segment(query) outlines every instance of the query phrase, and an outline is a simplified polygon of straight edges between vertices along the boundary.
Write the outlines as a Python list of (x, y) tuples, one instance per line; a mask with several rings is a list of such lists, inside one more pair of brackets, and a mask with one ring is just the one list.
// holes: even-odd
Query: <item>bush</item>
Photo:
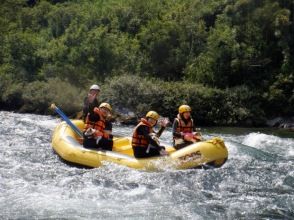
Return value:
[(152, 79), (143, 78), (133, 75), (124, 75), (109, 79), (103, 87), (102, 99), (106, 100), (112, 104), (114, 109), (118, 109), (127, 108), (135, 113), (139, 117), (144, 116), (148, 110), (153, 110), (157, 111), (162, 115), (172, 119), (177, 115), (178, 107), (183, 104), (187, 104), (191, 106), (192, 110), (192, 115), (197, 124), (204, 125), (235, 125), (239, 123), (249, 123), (253, 124), (263, 120), (264, 114), (258, 103), (260, 103), (260, 98), (246, 87), (238, 87), (232, 90), (223, 90), (205, 87), (200, 84), (194, 84), (186, 82), (168, 82)]
[(65, 113), (71, 115), (76, 113), (82, 109), (82, 100), (81, 91), (66, 81), (62, 81), (57, 78), (51, 78), (47, 82), (43, 81), (37, 81), (27, 84), (24, 89), (22, 96), (24, 103), (21, 110), (25, 112), (48, 113), (48, 107), (53, 103), (60, 107)]
[(294, 73), (290, 73), (292, 74), (280, 74), (276, 76), (274, 83), (270, 86), (268, 90), (264, 95), (264, 96), (267, 100), (266, 107), (266, 111), (269, 116), (280, 116), (284, 115), (289, 116), (293, 116), (294, 102)]
[(19, 81), (12, 78), (15, 74), (16, 70), (11, 65), (7, 64), (6, 65), (2, 65), (0, 68), (0, 98), (1, 108), (5, 109), (6, 110), (11, 110), (18, 109), (22, 104), (21, 93), (22, 95), (23, 84)]

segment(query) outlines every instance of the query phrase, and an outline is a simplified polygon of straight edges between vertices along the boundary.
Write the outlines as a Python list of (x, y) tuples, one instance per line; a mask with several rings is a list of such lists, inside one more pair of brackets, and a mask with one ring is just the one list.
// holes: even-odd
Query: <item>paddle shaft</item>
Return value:
[(83, 136), (83, 135), (79, 128), (73, 124), (67, 116), (54, 104), (52, 104), (51, 107), (54, 111), (55, 109), (55, 112), (59, 114), (64, 121), (71, 127), (74, 132), (82, 138)]

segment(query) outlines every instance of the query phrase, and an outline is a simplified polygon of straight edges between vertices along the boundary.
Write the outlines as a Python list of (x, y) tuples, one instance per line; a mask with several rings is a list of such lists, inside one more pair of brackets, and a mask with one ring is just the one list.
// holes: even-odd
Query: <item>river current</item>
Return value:
[[(294, 133), (269, 129), (213, 128), (202, 128), (202, 134), (207, 138), (218, 136), (224, 139), (229, 152), (229, 159), (221, 168), (213, 169), (196, 169), (179, 171), (166, 169), (160, 172), (153, 172), (141, 171), (109, 163), (100, 168), (88, 169), (65, 164), (53, 151), (51, 145), (51, 136), (55, 127), (61, 120), (55, 117), (29, 114), (20, 114), (0, 111), (0, 219), (172, 219), (264, 219), (294, 219)], [(114, 133), (121, 135), (131, 135), (133, 127), (127, 126), (114, 125)], [(167, 144), (171, 144), (171, 131), (167, 129), (160, 140)]]

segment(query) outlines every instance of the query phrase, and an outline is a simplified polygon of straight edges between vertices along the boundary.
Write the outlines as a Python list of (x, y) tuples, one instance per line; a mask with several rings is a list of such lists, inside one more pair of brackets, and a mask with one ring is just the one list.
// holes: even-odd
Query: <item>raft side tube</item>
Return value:
[[(206, 141), (198, 142), (177, 151), (172, 147), (167, 147), (167, 149), (170, 153), (169, 156), (161, 157), (156, 157), (141, 159), (134, 158), (130, 137), (122, 137), (114, 138), (114, 144), (113, 151), (109, 151), (89, 149), (83, 147), (78, 136), (73, 131), (66, 123), (62, 122), (55, 128), (52, 139), (52, 144), (53, 148), (60, 157), (69, 162), (90, 167), (99, 167), (105, 162), (111, 162), (137, 169), (154, 170), (160, 169), (164, 164), (174, 168), (175, 169), (186, 169), (199, 167), (205, 164), (213, 165), (219, 167), (223, 165), (227, 159), (228, 155), (228, 151), (222, 139), (216, 138)], [(82, 121), (76, 121), (72, 121), (80, 128), (84, 125)]]

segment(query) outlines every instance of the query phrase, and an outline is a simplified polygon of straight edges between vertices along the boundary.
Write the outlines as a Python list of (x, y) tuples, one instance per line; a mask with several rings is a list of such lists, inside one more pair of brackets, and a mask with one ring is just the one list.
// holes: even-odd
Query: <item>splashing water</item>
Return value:
[[(206, 139), (217, 135), (224, 139), (229, 151), (229, 158), (226, 164), (221, 168), (209, 170), (198, 169), (177, 171), (167, 168), (160, 172), (144, 172), (109, 163), (100, 168), (88, 169), (70, 166), (62, 162), (52, 150), (51, 145), (51, 137), (54, 127), (61, 121), (52, 117), (27, 114), (18, 114), (7, 112), (0, 112), (0, 205), (0, 219), (291, 219), (294, 214), (294, 169), (293, 160), (294, 136), (286, 138), (266, 133), (253, 131), (248, 129), (240, 133), (236, 132), (236, 128), (229, 131), (223, 128), (212, 129), (204, 129), (202, 133)], [(114, 125), (114, 133), (126, 136), (131, 135), (133, 127)], [(170, 129), (163, 133), (161, 140), (165, 145), (170, 145), (172, 136)]]

